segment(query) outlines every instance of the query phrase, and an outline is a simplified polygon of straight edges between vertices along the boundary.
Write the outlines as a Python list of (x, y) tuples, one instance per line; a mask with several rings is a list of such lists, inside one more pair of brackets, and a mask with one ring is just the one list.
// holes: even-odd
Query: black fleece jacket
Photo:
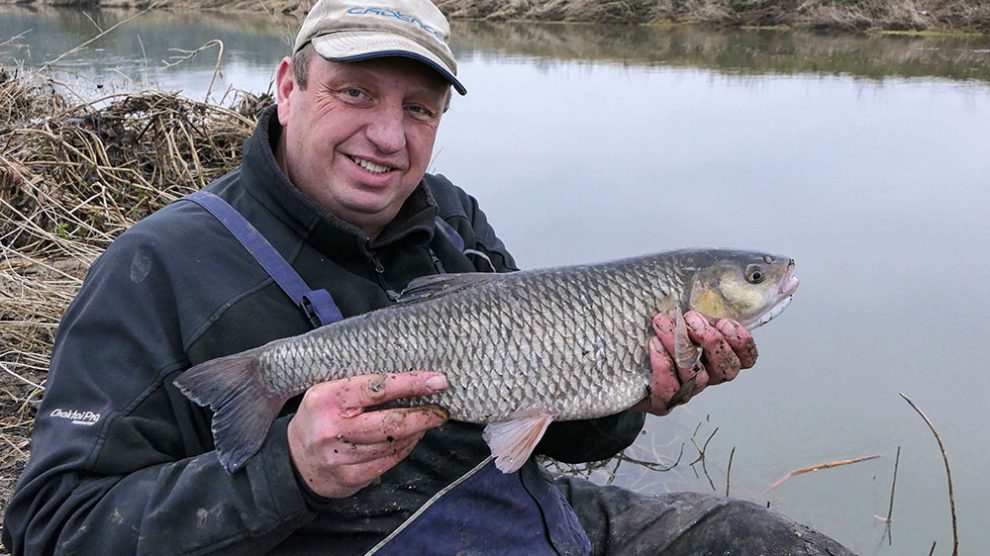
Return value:
[[(299, 400), (289, 401), (259, 453), (234, 475), (223, 471), (213, 451), (209, 411), (188, 401), (171, 382), (189, 366), (309, 330), (308, 321), (256, 262), (210, 214), (191, 202), (177, 202), (150, 216), (119, 237), (96, 262), (59, 326), (46, 392), (33, 432), (31, 458), (5, 514), (3, 542), (15, 554), (243, 553), (327, 551), (337, 554), (361, 553), (383, 537), (435, 493), (489, 455), (478, 425), (453, 422), (428, 433), (406, 460), (350, 499), (322, 500), (298, 483), (288, 453), (286, 426)], [(313, 288), (327, 288), (346, 318), (391, 304), (386, 290), (401, 291), (413, 278), (439, 272), (433, 254), (447, 272), (476, 271), (474, 259), (461, 253), (433, 224), (437, 213), (460, 233), (467, 247), (487, 253), (497, 271), (514, 271), (514, 263), (473, 198), (441, 176), (427, 176), (376, 240), (371, 242), (355, 227), (332, 216), (302, 196), (278, 169), (272, 150), (281, 130), (273, 109), (264, 113), (254, 134), (246, 144), (242, 166), (207, 187), (241, 212)], [(629, 413), (596, 420), (553, 424), (537, 451), (570, 462), (607, 458), (631, 443), (643, 424), (642, 415)]]

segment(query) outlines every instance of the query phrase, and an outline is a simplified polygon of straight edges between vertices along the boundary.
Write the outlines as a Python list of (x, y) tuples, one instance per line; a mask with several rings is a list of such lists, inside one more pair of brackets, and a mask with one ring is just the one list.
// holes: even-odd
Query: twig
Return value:
[(84, 42), (58, 56), (54, 59), (46, 62), (39, 68), (39, 71), (43, 71), (67, 56), (81, 49), (116, 29), (118, 27), (140, 16), (157, 7), (162, 2), (156, 2), (140, 12), (121, 21)]
[(940, 436), (931, 421), (927, 416), (915, 403), (902, 393), (898, 393), (923, 419), (935, 437), (944, 462), (947, 479), (952, 528), (953, 544), (952, 556), (958, 556), (958, 547), (957, 524), (953, 487), (948, 459)]
[(653, 471), (667, 472), (675, 468), (680, 462), (682, 458), (684, 449), (684, 443), (682, 443), (677, 458), (670, 466), (664, 467), (659, 463), (646, 461), (637, 459), (622, 453), (616, 455), (614, 458), (636, 464), (647, 468)]
[(18, 39), (23, 37), (27, 34), (33, 31), (33, 29), (28, 29), (18, 34), (11, 37), (1, 42), (0, 43), (0, 47), (5, 46), (13, 42)]
[(0, 361), (0, 369), (12, 376), (38, 389), (43, 390), (46, 388), (41, 385), (35, 383), (19, 375), (11, 370), (4, 364)]
[(0, 437), (4, 441), (23, 458), (27, 458), (26, 454), (4, 434), (0, 433)]
[(730, 481), (731, 471), (734, 454), (736, 448), (737, 447), (733, 446), (730, 452), (727, 469), (726, 476), (726, 485), (725, 496), (729, 498), (730, 488)]
[[(699, 446), (695, 437), (702, 423), (699, 424), (691, 438), (692, 443), (698, 452), (696, 459), (689, 464), (693, 470), (695, 464), (700, 462), (702, 465), (703, 473), (708, 481), (713, 491), (717, 491), (713, 481), (707, 469), (706, 460), (706, 452), (708, 445), (720, 428), (716, 427), (706, 440), (702, 446)], [(696, 470), (695, 473), (697, 477)]]
[(166, 69), (193, 58), (200, 52), (214, 46), (218, 46), (218, 50), (217, 58), (213, 74), (204, 99), (204, 103), (209, 101), (212, 90), (220, 70), (221, 63), (224, 50), (224, 45), (222, 41), (218, 39), (214, 39), (205, 43), (197, 49), (190, 51), (179, 49), (170, 49), (185, 54), (178, 57), (174, 56), (170, 58), (175, 61), (163, 63)]
[(98, 31), (102, 33), (103, 31), (102, 27), (91, 17), (89, 13), (85, 12), (83, 12), (83, 14), (94, 26)]
[(895, 461), (890, 498), (888, 512), (886, 519), (886, 524), (888, 540), (888, 545), (892, 547), (892, 534), (891, 529), (892, 513), (894, 501), (894, 497), (899, 463), (899, 457), (902, 448), (898, 445)]
[(873, 455), (858, 458), (839, 460), (801, 468), (790, 472), (782, 476), (768, 487), (764, 493), (765, 494), (775, 489), (788, 479), (792, 477), (811, 472), (858, 463), (878, 458), (880, 455)]

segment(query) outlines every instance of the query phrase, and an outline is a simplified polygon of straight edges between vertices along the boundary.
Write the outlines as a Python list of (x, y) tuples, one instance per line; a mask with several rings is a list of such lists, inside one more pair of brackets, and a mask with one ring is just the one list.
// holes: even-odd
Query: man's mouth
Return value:
[(395, 168), (379, 164), (353, 156), (348, 156), (352, 161), (367, 171), (374, 174), (382, 174), (394, 170)]

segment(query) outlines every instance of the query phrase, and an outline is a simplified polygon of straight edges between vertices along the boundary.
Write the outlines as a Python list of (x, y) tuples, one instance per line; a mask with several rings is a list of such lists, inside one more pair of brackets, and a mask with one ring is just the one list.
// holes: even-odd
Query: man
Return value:
[[(439, 392), (448, 386), (442, 374), (428, 370), (388, 376), (373, 375), (318, 384), (286, 406), (257, 454), (233, 474), (223, 470), (214, 451), (209, 412), (180, 395), (172, 381), (189, 366), (311, 329), (312, 318), (339, 311), (344, 318), (388, 305), (413, 278), (442, 272), (513, 271), (515, 264), (472, 198), (442, 177), (425, 175), (438, 125), (454, 88), (464, 94), (447, 41), (450, 29), (440, 12), (426, 0), (371, 6), (336, 0), (322, 0), (311, 10), (297, 37), (293, 57), (282, 60), (277, 73), (278, 110), (267, 110), (246, 146), (242, 166), (206, 188), (227, 203), (219, 208), (202, 199), (175, 203), (141, 222), (119, 238), (95, 264), (60, 325), (45, 397), (35, 425), (31, 459), (7, 511), (3, 541), (13, 553), (243, 553), (552, 554), (689, 552), (764, 543), (780, 554), (816, 553), (819, 544), (840, 553), (839, 546), (755, 506), (697, 495), (654, 499), (578, 481), (553, 481), (530, 459), (518, 473), (504, 474), (485, 461), (489, 453), (477, 425), (445, 421), (441, 413), (428, 408), (378, 409), (387, 401)], [(694, 379), (694, 392), (730, 379), (755, 362), (755, 346), (746, 330), (727, 320), (713, 327), (697, 314), (687, 315), (690, 335), (709, 354), (699, 369), (677, 369), (671, 361), (673, 324), (658, 314), (649, 354), (654, 373), (652, 392), (634, 410), (601, 419), (553, 424), (536, 451), (567, 462), (603, 460), (631, 444), (643, 425), (643, 411), (666, 414), (680, 385)], [(250, 235), (256, 229), (311, 289), (297, 308), (282, 289), (287, 271), (276, 262), (264, 267), (240, 242)], [(228, 204), (250, 223), (248, 231), (222, 212)]]

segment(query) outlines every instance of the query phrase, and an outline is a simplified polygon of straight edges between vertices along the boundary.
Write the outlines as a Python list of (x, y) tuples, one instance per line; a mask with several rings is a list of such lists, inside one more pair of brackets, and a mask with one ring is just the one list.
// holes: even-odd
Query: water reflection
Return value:
[(712, 69), (718, 71), (759, 75), (809, 73), (823, 75), (849, 75), (881, 80), (892, 76), (911, 77), (940, 77), (949, 79), (990, 81), (990, 37), (941, 37), (870, 36), (826, 34), (797, 31), (725, 29), (713, 30), (690, 26), (667, 27), (540, 24), (496, 24), (484, 22), (454, 22), (454, 48), (461, 54), (507, 57), (520, 56), (559, 60), (588, 60)]
[[(929, 77), (990, 83), (990, 36), (935, 37), (873, 36), (770, 30), (714, 30), (691, 26), (665, 27), (520, 23), (504, 24), (474, 21), (456, 21), (453, 25), (453, 49), (464, 63), (476, 57), (525, 58), (539, 67), (570, 60), (670, 67), (703, 68), (731, 74), (761, 76), (772, 74), (846, 75), (878, 81), (895, 77)], [(118, 72), (139, 82), (147, 80), (170, 88), (170, 76), (186, 71), (206, 71), (216, 63), (216, 50), (200, 54), (177, 73), (165, 71), (162, 64), (217, 38), (223, 39), (225, 67), (263, 68), (273, 66), (286, 52), (299, 21), (285, 16), (267, 15), (176, 12), (149, 12), (133, 19), (60, 62), (60, 68), (80, 70), (91, 75)], [(17, 60), (31, 67), (54, 59), (139, 12), (119, 10), (85, 11), (48, 8), (26, 9), (3, 6), (0, 19), (0, 44), (0, 60)]]

